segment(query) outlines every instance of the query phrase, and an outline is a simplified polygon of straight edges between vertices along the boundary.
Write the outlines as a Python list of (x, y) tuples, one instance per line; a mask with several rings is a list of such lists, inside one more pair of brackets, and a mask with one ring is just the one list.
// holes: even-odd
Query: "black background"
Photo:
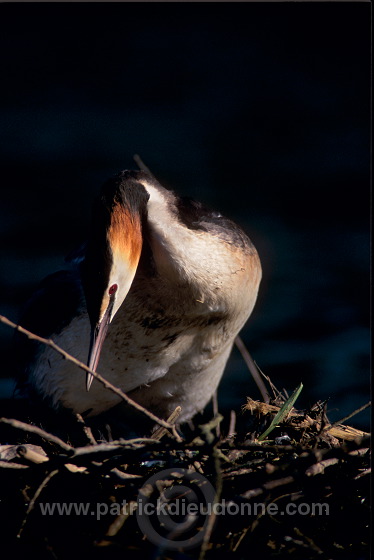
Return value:
[[(0, 5), (1, 106), (0, 313), (16, 320), (22, 304), (43, 276), (63, 266), (63, 257), (86, 238), (92, 200), (104, 179), (124, 168), (136, 168), (131, 156), (138, 152), (159, 180), (182, 195), (194, 196), (242, 224), (260, 252), (264, 276), (256, 309), (241, 336), (255, 359), (278, 387), (292, 391), (302, 380), (304, 388), (299, 404), (305, 406), (329, 397), (330, 418), (336, 420), (368, 401), (369, 358), (370, 4), (356, 3), (200, 3), (152, 3), (94, 4)], [(238, 410), (248, 394), (257, 399), (258, 391), (235, 349), (219, 392), (220, 408)], [(3, 395), (10, 389), (11, 357), (7, 352), (11, 331), (1, 325), (2, 386)], [(351, 421), (354, 426), (367, 427), (368, 416), (365, 412)]]

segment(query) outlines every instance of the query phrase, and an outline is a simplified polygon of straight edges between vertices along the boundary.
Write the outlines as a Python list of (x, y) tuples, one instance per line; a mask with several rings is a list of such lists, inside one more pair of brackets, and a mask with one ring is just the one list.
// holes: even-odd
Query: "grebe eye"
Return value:
[(111, 285), (108, 292), (110, 296), (114, 295), (116, 293), (118, 286), (117, 284), (113, 284), (112, 287)]

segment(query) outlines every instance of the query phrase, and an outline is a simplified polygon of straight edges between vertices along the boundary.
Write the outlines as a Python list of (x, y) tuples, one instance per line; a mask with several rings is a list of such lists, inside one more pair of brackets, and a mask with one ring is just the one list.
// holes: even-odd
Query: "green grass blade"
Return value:
[(303, 388), (303, 384), (301, 383), (295, 390), (289, 398), (283, 405), (273, 419), (269, 427), (258, 437), (258, 441), (263, 441), (271, 432), (274, 428), (286, 418), (300, 394)]

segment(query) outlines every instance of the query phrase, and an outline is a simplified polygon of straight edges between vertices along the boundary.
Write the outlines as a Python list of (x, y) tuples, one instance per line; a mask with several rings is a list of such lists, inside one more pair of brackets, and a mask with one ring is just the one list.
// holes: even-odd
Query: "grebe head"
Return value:
[[(137, 178), (144, 177), (144, 172), (124, 171), (104, 184), (100, 194), (94, 206), (91, 227), (91, 234), (88, 242), (86, 256), (82, 264), (82, 279), (91, 326), (91, 339), (88, 360), (88, 367), (95, 371), (98, 364), (103, 343), (110, 323), (128, 294), (136, 272), (142, 249), (142, 224), (146, 218), (149, 195)], [(86, 383), (88, 391), (94, 378), (88, 373)]]

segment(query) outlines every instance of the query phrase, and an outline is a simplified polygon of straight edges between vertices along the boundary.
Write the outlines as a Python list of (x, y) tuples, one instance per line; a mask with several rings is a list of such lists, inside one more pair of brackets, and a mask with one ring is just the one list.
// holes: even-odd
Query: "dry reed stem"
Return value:
[(243, 358), (263, 398), (264, 402), (268, 403), (270, 399), (268, 392), (264, 383), (261, 377), (254, 361), (249, 353), (240, 336), (238, 335), (235, 339), (235, 343)]
[(71, 453), (74, 451), (74, 448), (56, 436), (55, 436), (36, 426), (25, 423), (16, 419), (0, 418), (0, 422), (11, 426), (15, 428), (29, 433), (33, 433), (41, 437), (46, 440), (56, 444), (63, 450), (66, 452)]

